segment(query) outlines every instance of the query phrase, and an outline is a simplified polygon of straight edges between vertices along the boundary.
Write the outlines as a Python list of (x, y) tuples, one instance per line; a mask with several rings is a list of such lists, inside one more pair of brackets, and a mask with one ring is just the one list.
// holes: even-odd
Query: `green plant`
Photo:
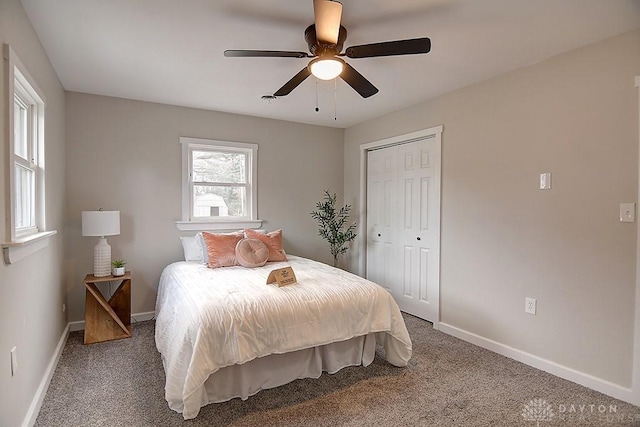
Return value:
[(329, 243), (330, 247), (330, 251), (334, 259), (334, 268), (338, 263), (338, 257), (343, 254), (348, 250), (348, 243), (354, 240), (357, 235), (354, 231), (356, 228), (356, 222), (346, 226), (351, 208), (347, 203), (337, 211), (336, 206), (337, 197), (335, 193), (332, 194), (326, 189), (323, 201), (316, 203), (316, 211), (311, 212), (311, 217), (318, 222), (319, 230), (319, 235)]
[(126, 262), (125, 260), (120, 259), (116, 259), (111, 262), (111, 265), (115, 268), (121, 268), (125, 266)]

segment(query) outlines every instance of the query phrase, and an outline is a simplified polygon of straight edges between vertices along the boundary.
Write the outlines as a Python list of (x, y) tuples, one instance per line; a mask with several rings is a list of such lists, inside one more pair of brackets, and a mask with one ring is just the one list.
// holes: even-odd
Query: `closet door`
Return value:
[(397, 151), (392, 148), (388, 148), (368, 152), (367, 173), (367, 269), (367, 278), (385, 287), (393, 293), (394, 268), (397, 261), (393, 259), (397, 252), (396, 231), (395, 223), (397, 214), (396, 210), (397, 162), (396, 157)]
[(402, 311), (430, 321), (437, 321), (438, 313), (439, 259), (439, 188), (439, 147), (433, 138), (396, 145), (368, 152), (367, 176), (367, 278), (382, 285), (391, 292)]

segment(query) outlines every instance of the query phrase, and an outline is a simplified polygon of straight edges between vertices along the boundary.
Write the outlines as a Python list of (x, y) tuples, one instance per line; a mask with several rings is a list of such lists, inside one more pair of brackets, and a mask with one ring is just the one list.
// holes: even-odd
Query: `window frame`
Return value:
[[(185, 137), (180, 137), (180, 143), (182, 147), (182, 220), (176, 222), (178, 229), (183, 231), (210, 230), (234, 230), (244, 228), (260, 228), (262, 221), (258, 219), (258, 211), (257, 207), (258, 195), (257, 164), (258, 144)], [(240, 186), (245, 187), (247, 207), (245, 217), (193, 217), (193, 208), (194, 186), (203, 183), (195, 183), (192, 178), (193, 151), (205, 151), (234, 152), (246, 154), (246, 183), (240, 184), (230, 184), (234, 186)]]
[[(26, 158), (16, 153), (15, 128), (17, 119), (14, 110), (13, 121), (9, 131), (15, 132), (11, 138), (10, 159), (12, 170), (10, 174), (12, 213), (11, 219), (12, 223), (12, 240), (14, 240), (34, 234), (40, 231), (42, 220), (42, 215), (39, 211), (40, 201), (39, 195), (41, 186), (40, 178), (43, 174), (40, 165), (39, 156), (42, 130), (40, 124), (42, 122), (44, 105), (40, 97), (36, 95), (31, 87), (25, 87), (28, 83), (20, 71), (15, 69), (13, 94), (14, 102), (20, 104), (26, 111)], [(15, 186), (17, 181), (15, 170), (16, 165), (32, 173), (31, 189), (29, 191), (32, 200), (28, 204), (30, 215), (29, 225), (21, 228), (17, 223), (18, 193)]]
[[(6, 158), (5, 163), (7, 183), (4, 190), (6, 213), (6, 232), (2, 246), (5, 263), (11, 264), (48, 245), (48, 238), (56, 234), (55, 230), (47, 231), (45, 219), (45, 157), (44, 153), (45, 135), (45, 118), (46, 100), (43, 93), (13, 50), (8, 44), (4, 44), (3, 52), (5, 79), (3, 83), (4, 89), (5, 124), (4, 139)], [(15, 166), (23, 167), (33, 172), (32, 195), (31, 209), (33, 217), (28, 227), (17, 228), (16, 207), (17, 202)], [(28, 138), (27, 159), (16, 153), (15, 128), (15, 107), (16, 99), (27, 106), (27, 133)]]

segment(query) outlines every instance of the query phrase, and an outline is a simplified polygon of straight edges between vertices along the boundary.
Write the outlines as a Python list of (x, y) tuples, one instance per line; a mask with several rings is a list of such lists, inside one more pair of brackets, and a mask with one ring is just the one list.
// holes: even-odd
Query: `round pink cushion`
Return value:
[(241, 266), (249, 268), (257, 267), (265, 265), (269, 257), (269, 249), (263, 242), (257, 239), (248, 238), (244, 238), (237, 243), (235, 250), (237, 261)]

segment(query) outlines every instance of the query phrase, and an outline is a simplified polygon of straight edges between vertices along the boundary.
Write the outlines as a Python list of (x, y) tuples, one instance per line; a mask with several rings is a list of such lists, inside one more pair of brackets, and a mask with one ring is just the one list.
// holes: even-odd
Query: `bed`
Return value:
[[(247, 268), (236, 266), (212, 269), (196, 262), (177, 262), (165, 267), (160, 279), (156, 307), (156, 346), (161, 355), (166, 376), (165, 397), (170, 408), (182, 414), (185, 420), (196, 417), (203, 406), (239, 397), (244, 400), (263, 389), (273, 388), (301, 378), (317, 378), (324, 372), (334, 373), (347, 366), (368, 365), (373, 361), (376, 344), (383, 345), (387, 362), (400, 367), (406, 366), (411, 356), (411, 342), (401, 314), (391, 295), (382, 287), (355, 275), (305, 258), (288, 255), (288, 262), (269, 262), (261, 268)], [(270, 271), (291, 265), (299, 283), (282, 287), (265, 284)]]

